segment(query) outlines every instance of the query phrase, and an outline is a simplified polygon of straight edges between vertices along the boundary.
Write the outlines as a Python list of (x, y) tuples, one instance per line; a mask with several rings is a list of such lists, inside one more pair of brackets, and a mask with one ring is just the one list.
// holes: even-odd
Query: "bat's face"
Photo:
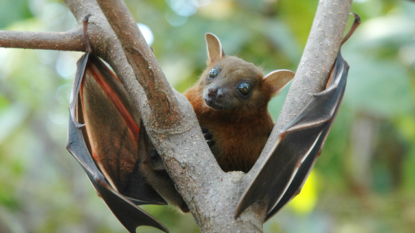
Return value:
[(263, 107), (269, 101), (269, 95), (263, 91), (263, 75), (261, 69), (241, 59), (234, 57), (224, 57), (224, 58), (208, 67), (202, 75), (201, 80), (203, 88), (203, 98), (207, 106), (216, 110), (223, 110), (227, 111), (231, 110), (246, 111), (248, 108), (252, 110), (256, 108)]

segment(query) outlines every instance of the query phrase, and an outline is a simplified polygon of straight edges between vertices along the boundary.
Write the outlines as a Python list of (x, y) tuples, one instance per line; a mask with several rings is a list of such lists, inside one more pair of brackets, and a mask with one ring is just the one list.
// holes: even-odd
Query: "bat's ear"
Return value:
[(207, 49), (209, 61), (211, 63), (218, 61), (226, 55), (224, 54), (220, 40), (213, 34), (209, 33), (206, 33), (206, 39)]
[(264, 77), (264, 83), (269, 87), (271, 91), (271, 95), (274, 95), (287, 85), (294, 77), (295, 73), (289, 70), (276, 70), (271, 72)]

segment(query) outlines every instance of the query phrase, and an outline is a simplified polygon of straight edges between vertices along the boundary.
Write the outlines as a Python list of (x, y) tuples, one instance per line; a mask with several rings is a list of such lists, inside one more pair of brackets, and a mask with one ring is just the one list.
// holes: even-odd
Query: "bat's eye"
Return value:
[(218, 74), (218, 70), (215, 68), (214, 68), (210, 70), (208, 75), (210, 79), (211, 78), (216, 78)]
[(251, 85), (248, 83), (244, 82), (240, 84), (239, 85), (237, 88), (240, 93), (245, 96), (249, 95), (251, 90)]

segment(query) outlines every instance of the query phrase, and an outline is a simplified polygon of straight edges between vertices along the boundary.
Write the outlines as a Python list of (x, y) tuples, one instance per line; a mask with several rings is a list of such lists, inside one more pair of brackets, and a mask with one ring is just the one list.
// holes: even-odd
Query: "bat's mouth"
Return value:
[(214, 98), (212, 98), (208, 99), (204, 98), (206, 105), (211, 108), (218, 110), (222, 110), (225, 108), (217, 103), (216, 102)]

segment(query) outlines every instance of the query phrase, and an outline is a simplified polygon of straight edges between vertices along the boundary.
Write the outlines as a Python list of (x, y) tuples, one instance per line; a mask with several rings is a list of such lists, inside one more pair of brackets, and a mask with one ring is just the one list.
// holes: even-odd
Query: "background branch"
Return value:
[(85, 48), (82, 37), (82, 28), (78, 25), (70, 31), (64, 32), (35, 32), (13, 31), (4, 31), (0, 30), (0, 47), (14, 48), (35, 49), (61, 50), (68, 51), (84, 51)]

